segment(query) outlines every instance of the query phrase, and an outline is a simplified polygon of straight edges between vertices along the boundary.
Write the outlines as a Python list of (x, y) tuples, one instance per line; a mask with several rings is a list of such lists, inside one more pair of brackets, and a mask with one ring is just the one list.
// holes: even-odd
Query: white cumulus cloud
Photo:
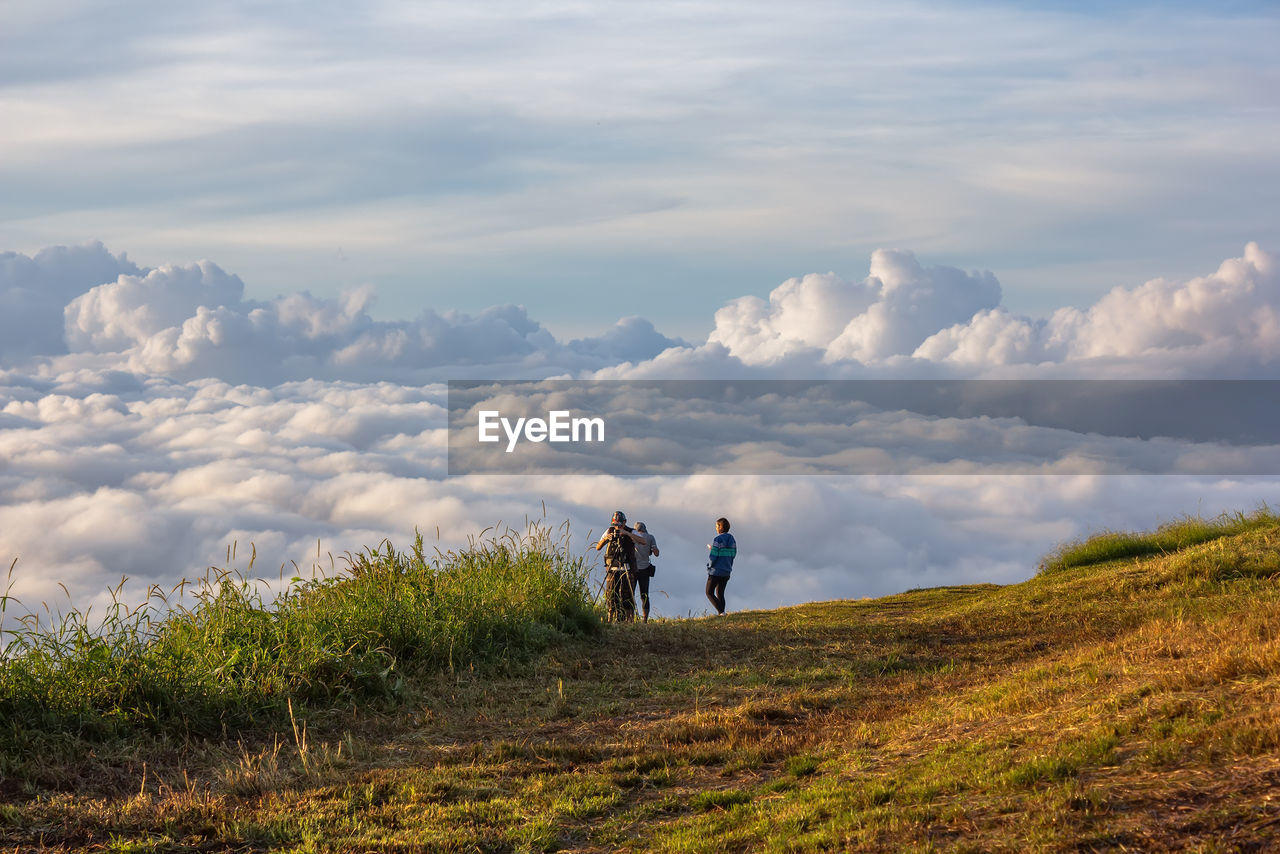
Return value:
[(375, 294), (366, 286), (334, 299), (317, 298), (303, 290), (266, 301), (246, 299), (243, 281), (209, 261), (144, 269), (96, 244), (77, 247), (52, 247), (31, 257), (13, 252), (0, 254), (0, 362), (12, 366), (35, 359), (56, 363), (43, 370), (63, 374), (73, 365), (96, 373), (107, 367), (140, 376), (164, 376), (184, 380), (211, 377), (237, 383), (268, 385), (314, 378), (366, 382), (386, 380), (427, 381), (467, 375), (545, 376), (646, 360), (685, 342), (662, 335), (647, 318), (627, 316), (599, 335), (561, 343), (520, 305), (493, 306), (473, 314), (426, 308), (413, 320), (377, 321), (367, 312)]
[(1280, 266), (1275, 255), (1250, 242), (1241, 257), (1224, 261), (1215, 273), (1181, 282), (1157, 279), (1133, 288), (1116, 287), (1086, 310), (1061, 308), (1046, 320), (1038, 321), (994, 309), (937, 332), (919, 346), (914, 355), (932, 361), (980, 365), (1103, 360), (1148, 366), (1157, 372), (1175, 366), (1191, 370), (1238, 370), (1253, 373), (1280, 360)]
[[(1280, 353), (1280, 283), (1275, 255), (1251, 244), (1208, 276), (1121, 286), (1085, 309), (1062, 308), (1047, 318), (1017, 317), (1001, 305), (1001, 287), (992, 274), (922, 264), (908, 251), (877, 251), (862, 281), (825, 274), (788, 279), (766, 299), (744, 297), (721, 308), (706, 342), (685, 343), (662, 335), (649, 317), (626, 317), (600, 335), (562, 342), (520, 306), (500, 306), (470, 314), (430, 307), (411, 320), (380, 321), (369, 315), (370, 290), (324, 300), (302, 291), (266, 301), (245, 299), (242, 281), (209, 262), (143, 269), (95, 244), (0, 258), (0, 561), (18, 560), (12, 592), (29, 605), (60, 596), (59, 581), (79, 604), (96, 602), (121, 575), (166, 586), (224, 560), (229, 544), (238, 544), (240, 566), (252, 542), (264, 576), (310, 566), (320, 541), (321, 560), (389, 538), (406, 544), (416, 527), (449, 548), (498, 520), (519, 526), (545, 509), (552, 521), (568, 520), (579, 552), (616, 507), (648, 522), (662, 544), (655, 606), (660, 614), (701, 613), (705, 545), (714, 517), (730, 516), (742, 551), (729, 594), (731, 607), (767, 607), (810, 599), (879, 594), (927, 584), (1018, 580), (1033, 571), (1037, 557), (1062, 539), (1104, 527), (1147, 527), (1183, 513), (1213, 513), (1275, 502), (1274, 478), (1205, 475), (1220, 463), (1164, 465), (1180, 448), (1153, 444), (1140, 449), (1177, 476), (1001, 475), (788, 476), (723, 474), (616, 477), (604, 475), (446, 476), (446, 378), (638, 377), (669, 378), (977, 377), (1017, 368), (1022, 376), (1218, 376), (1231, 373), (1273, 378)], [(1042, 442), (1047, 434), (1018, 425), (887, 417), (866, 422), (877, 444)], [(745, 453), (768, 458), (770, 437), (755, 424), (722, 437), (743, 440)], [(721, 429), (713, 420), (686, 435), (684, 453), (695, 453)], [(1100, 439), (1072, 439), (1084, 453), (1098, 450)], [(652, 441), (637, 452), (662, 453)]]
[(113, 255), (100, 242), (76, 247), (57, 246), (44, 249), (32, 257), (13, 252), (0, 252), (0, 359), (11, 360), (20, 357), (67, 352), (63, 332), (63, 312), (68, 303), (98, 284), (114, 280), (120, 275), (136, 275), (143, 272), (124, 255)]
[(899, 355), (910, 355), (929, 335), (948, 325), (969, 320), (975, 313), (998, 305), (1001, 293), (999, 284), (991, 273), (968, 273), (951, 267), (923, 267), (911, 252), (881, 249), (872, 254), (869, 277), (860, 282), (844, 281), (832, 273), (787, 280), (770, 294), (768, 302), (755, 297), (740, 298), (716, 313), (716, 326), (707, 340), (724, 345), (731, 354), (747, 364), (766, 364), (805, 349), (819, 349), (826, 362), (853, 361), (868, 363)]

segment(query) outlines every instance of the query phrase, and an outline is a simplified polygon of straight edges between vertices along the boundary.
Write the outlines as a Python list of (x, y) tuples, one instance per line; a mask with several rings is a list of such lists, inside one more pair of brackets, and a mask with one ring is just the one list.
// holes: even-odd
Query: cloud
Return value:
[[(312, 292), (330, 297), (351, 280), (330, 263), (338, 245), (347, 248), (355, 278), (385, 276), (384, 303), (406, 318), (424, 291), (441, 300), (462, 281), (488, 295), (478, 304), (520, 302), (542, 284), (532, 314), (574, 324), (614, 322), (598, 300), (572, 300), (564, 283), (602, 280), (626, 258), (627, 285), (652, 279), (682, 314), (709, 315), (735, 277), (809, 270), (799, 259), (848, 255), (902, 242), (934, 257), (975, 257), (1006, 271), (1020, 263), (1030, 288), (1062, 287), (1064, 272), (1103, 257), (1132, 271), (1179, 268), (1270, 220), (1275, 204), (1275, 13), (1258, 5), (1246, 16), (1228, 9), (1153, 18), (1111, 5), (1077, 8), (947, 5), (801, 3), (790, 9), (657, 5), (641, 17), (625, 7), (509, 7), (481, 14), (460, 4), (328, 6), (317, 14), (232, 0), (214, 12), (131, 0), (107, 8), (85, 3), (5, 3), (0, 13), (7, 98), (1, 208), (11, 238), (35, 246), (67, 233), (114, 234), (141, 257), (173, 259), (211, 256), (259, 285), (282, 269), (306, 270)], [(689, 287), (701, 270), (712, 287)]]
[(910, 252), (881, 250), (873, 254), (868, 278), (854, 283), (828, 273), (791, 279), (774, 289), (766, 301), (753, 296), (735, 299), (715, 314), (716, 325), (705, 344), (668, 350), (646, 363), (600, 371), (598, 378), (706, 377), (711, 369), (723, 376), (862, 378), (889, 377), (989, 376), (1115, 378), (1274, 377), (1280, 357), (1280, 258), (1250, 242), (1241, 257), (1225, 260), (1216, 272), (1184, 281), (1156, 279), (1134, 287), (1116, 287), (1087, 309), (1059, 308), (1046, 319), (1016, 315), (1000, 304), (1001, 288), (994, 275), (941, 266), (922, 267)]
[(921, 344), (913, 355), (931, 361), (986, 366), (995, 365), (1103, 361), (1147, 365), (1159, 371), (1174, 365), (1191, 370), (1254, 369), (1275, 364), (1280, 357), (1280, 266), (1275, 255), (1250, 242), (1241, 257), (1225, 260), (1215, 273), (1180, 283), (1157, 278), (1135, 288), (1115, 288), (1086, 310), (1060, 308), (1048, 319), (1039, 321), (1013, 315), (1002, 309), (989, 309), (966, 321), (939, 331)]
[(412, 322), (375, 322), (365, 310), (373, 294), (367, 289), (355, 291), (338, 300), (317, 299), (303, 291), (268, 302), (245, 300), (243, 282), (209, 262), (188, 266), (165, 266), (142, 276), (122, 276), (116, 281), (93, 288), (66, 306), (67, 345), (74, 352), (116, 354), (131, 371), (182, 378), (219, 377), (232, 381), (270, 384), (314, 377), (369, 380), (443, 366), (492, 365), (541, 355), (556, 348), (556, 340), (518, 306), (491, 307), (475, 316), (426, 310)]
[(313, 378), (365, 381), (442, 378), (446, 369), (457, 374), (503, 372), (546, 374), (650, 358), (665, 349), (685, 343), (659, 334), (648, 319), (625, 317), (603, 335), (561, 343), (519, 306), (496, 306), (474, 314), (426, 309), (412, 321), (376, 321), (366, 312), (374, 294), (365, 287), (336, 300), (318, 299), (303, 291), (265, 302), (244, 299), (244, 282), (207, 261), (187, 266), (166, 265), (141, 275), (120, 275), (117, 280), (90, 288), (67, 304), (65, 311), (66, 346), (74, 354), (97, 354), (134, 372), (186, 379), (215, 376), (232, 382), (268, 384)]
[(65, 353), (67, 349), (63, 335), (63, 311), (67, 304), (96, 285), (115, 280), (120, 275), (136, 275), (143, 272), (124, 255), (113, 255), (100, 242), (75, 247), (57, 246), (42, 250), (33, 257), (13, 252), (0, 252), (0, 363), (24, 357)]
[[(758, 380), (674, 380), (493, 382), (452, 383), (449, 396), (449, 469), (451, 473), (677, 475), (713, 472), (744, 474), (826, 474), (989, 473), (993, 474), (1146, 473), (1280, 474), (1280, 450), (1273, 427), (1280, 418), (1280, 381), (892, 380), (848, 381)], [(527, 437), (519, 425), (530, 418), (546, 421), (550, 436)], [(599, 423), (598, 431), (584, 434), (577, 425)]]
[(610, 329), (600, 336), (571, 340), (568, 345), (569, 349), (582, 355), (600, 359), (608, 364), (616, 364), (624, 362), (642, 362), (653, 358), (670, 348), (689, 345), (679, 339), (673, 339), (659, 333), (650, 320), (637, 316), (629, 316), (621, 319)]
[(68, 303), (65, 310), (66, 342), (69, 350), (104, 353), (124, 351), (171, 328), (180, 327), (202, 309), (215, 310), (240, 303), (245, 287), (238, 277), (228, 275), (212, 263), (203, 262), (189, 267), (166, 266), (143, 275), (122, 275), (115, 281), (97, 286)]
[[(46, 385), (10, 375), (4, 410), (12, 425), (0, 432), (4, 497), (0, 501), (0, 525), (6, 555), (21, 558), (17, 594), (22, 598), (53, 596), (57, 580), (65, 583), (79, 602), (99, 592), (124, 573), (143, 583), (172, 583), (217, 561), (231, 541), (243, 536), (280, 561), (304, 558), (319, 536), (332, 547), (359, 548), (374, 532), (383, 537), (406, 519), (395, 507), (431, 510), (429, 478), (441, 474), (437, 435), (442, 410), (432, 401), (442, 392), (402, 386), (301, 383), (268, 389), (201, 380), (190, 383), (152, 381), (133, 391), (108, 395), (92, 390), (83, 376), (59, 377)], [(374, 514), (349, 511), (354, 495), (381, 511), (381, 523), (365, 527)]]
[(977, 312), (998, 305), (1001, 287), (991, 273), (968, 273), (949, 267), (923, 267), (910, 251), (878, 250), (872, 254), (870, 274), (863, 282), (847, 282), (831, 273), (788, 280), (772, 291), (767, 302), (754, 297), (741, 297), (716, 313), (716, 325), (707, 341), (721, 344), (745, 364), (765, 364), (812, 347), (823, 352), (824, 361), (877, 362), (896, 355), (910, 355), (930, 334), (950, 324), (968, 320)]
[(201, 379), (187, 382), (153, 379), (115, 394), (96, 389), (122, 385), (109, 376), (96, 384), (83, 372), (40, 380), (4, 374), (6, 428), (0, 431), (0, 558), (18, 560), (12, 593), (29, 606), (64, 601), (58, 583), (65, 584), (78, 605), (105, 603), (104, 590), (128, 574), (127, 595), (141, 596), (149, 583), (166, 587), (228, 561), (243, 570), (256, 550), (252, 573), (271, 580), (309, 572), (317, 562), (326, 571), (342, 567), (341, 554), (390, 538), (404, 547), (417, 529), (447, 550), (498, 521), (519, 527), (544, 512), (553, 523), (569, 522), (574, 553), (582, 554), (616, 507), (649, 524), (661, 542), (656, 607), (662, 616), (701, 612), (705, 544), (716, 516), (730, 517), (742, 551), (730, 590), (731, 608), (770, 607), (814, 599), (872, 595), (931, 584), (1016, 581), (1032, 573), (1037, 558), (1060, 540), (1105, 527), (1148, 527), (1182, 513), (1248, 508), (1274, 496), (1273, 479), (1193, 476), (1150, 478), (1078, 474), (1034, 476), (963, 475), (838, 477), (735, 475), (731, 467), (712, 475), (631, 477), (560, 475), (444, 477), (445, 387), (310, 381), (265, 388)]
[[(1015, 315), (1001, 304), (1001, 287), (993, 273), (923, 265), (907, 250), (879, 250), (871, 255), (868, 277), (852, 282), (829, 272), (788, 279), (763, 299), (747, 295), (723, 305), (705, 342), (692, 343), (661, 334), (649, 318), (628, 315), (597, 336), (560, 341), (522, 306), (494, 306), (472, 314), (428, 308), (409, 320), (375, 320), (369, 312), (375, 294), (366, 286), (329, 300), (301, 291), (266, 301), (247, 299), (242, 280), (208, 261), (143, 270), (99, 245), (45, 250), (32, 258), (8, 252), (0, 269), (0, 297), (8, 307), (4, 362), (13, 365), (42, 356), (58, 374), (76, 368), (187, 380), (205, 378), (268, 386), (304, 379), (419, 382), (468, 377), (542, 378), (563, 375), (609, 378), (825, 378), (984, 376), (1266, 377), (1280, 356), (1280, 267), (1275, 256), (1251, 242), (1241, 258), (1228, 259), (1212, 274), (1181, 281), (1157, 279), (1135, 287), (1117, 287), (1087, 308), (1060, 307), (1045, 319)], [(53, 322), (62, 313), (60, 337)]]
[[(253, 571), (271, 577), (319, 562), (388, 537), (403, 545), (418, 527), (447, 549), (498, 520), (519, 526), (529, 516), (569, 521), (577, 551), (617, 507), (648, 522), (661, 541), (658, 613), (702, 612), (701, 576), (711, 519), (730, 516), (743, 551), (730, 591), (731, 607), (768, 607), (811, 599), (878, 594), (926, 584), (1016, 580), (1032, 572), (1037, 557), (1062, 539), (1105, 527), (1148, 527), (1181, 513), (1243, 509), (1274, 498), (1274, 479), (1195, 474), (1231, 470), (1230, 450), (1090, 434), (1088, 424), (1038, 424), (883, 412), (858, 422), (860, 446), (916, 452), (924, 472), (959, 448), (1097, 455), (1123, 450), (1148, 467), (1186, 472), (1159, 478), (1044, 469), (1041, 475), (907, 474), (821, 477), (740, 473), (779, 452), (768, 422), (667, 414), (679, 437), (637, 436), (630, 453), (679, 462), (729, 450), (716, 475), (620, 477), (600, 474), (446, 477), (446, 378), (640, 377), (710, 379), (973, 377), (1015, 368), (1035, 379), (1077, 369), (1098, 375), (1211, 376), (1239, 366), (1274, 375), (1275, 257), (1254, 245), (1207, 276), (1116, 289), (1085, 309), (1063, 309), (1046, 319), (1017, 318), (1000, 305), (995, 276), (921, 264), (909, 252), (876, 252), (866, 279), (850, 282), (829, 274), (792, 278), (765, 300), (745, 298), (725, 306), (708, 341), (689, 343), (663, 336), (647, 318), (626, 317), (600, 335), (560, 342), (521, 306), (501, 306), (469, 314), (428, 308), (412, 320), (374, 320), (367, 289), (330, 301), (299, 292), (267, 301), (247, 299), (242, 281), (209, 262), (144, 270), (96, 245), (7, 258), (6, 291), (40, 294), (29, 337), (0, 366), (0, 560), (19, 559), (13, 592), (29, 604), (58, 595), (64, 582), (78, 604), (97, 602), (121, 574), (163, 586), (222, 562), (233, 543), (242, 569), (252, 542), (259, 557)], [(810, 400), (780, 402), (769, 415), (793, 417), (796, 441), (826, 448), (833, 462), (853, 452), (846, 434), (805, 415)], [(653, 406), (653, 401), (622, 396), (618, 405)], [(60, 301), (56, 341), (48, 306)]]

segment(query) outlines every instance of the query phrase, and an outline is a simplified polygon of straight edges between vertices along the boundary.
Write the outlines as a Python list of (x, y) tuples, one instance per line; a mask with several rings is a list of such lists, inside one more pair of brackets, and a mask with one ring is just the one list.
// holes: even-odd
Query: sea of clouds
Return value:
[[(24, 254), (0, 252), (0, 561), (14, 563), (9, 592), (27, 606), (102, 606), (108, 588), (127, 575), (126, 599), (227, 564), (229, 547), (241, 569), (256, 552), (253, 572), (271, 578), (342, 567), (340, 556), (388, 538), (405, 548), (417, 529), (442, 549), (457, 547), (495, 522), (522, 528), (528, 518), (569, 523), (574, 551), (582, 552), (618, 507), (649, 523), (661, 546), (654, 607), (661, 616), (703, 612), (704, 551), (717, 515), (731, 518), (741, 552), (728, 596), (733, 609), (882, 594), (925, 585), (1021, 581), (1054, 544), (1102, 528), (1147, 528), (1185, 513), (1210, 515), (1276, 502), (1280, 478), (1212, 473), (1170, 475), (1026, 474), (763, 475), (735, 473), (618, 477), (607, 475), (446, 475), (447, 380), (483, 379), (1280, 379), (1280, 269), (1277, 256), (1253, 244), (1206, 276), (1121, 284), (1089, 307), (1064, 307), (1041, 319), (1006, 311), (996, 275), (922, 264), (907, 250), (877, 250), (862, 280), (817, 273), (785, 281), (765, 299), (747, 295), (723, 305), (705, 342), (668, 338), (646, 317), (625, 317), (596, 337), (560, 341), (521, 306), (496, 306), (473, 315), (428, 308), (412, 320), (373, 319), (369, 289), (326, 300), (302, 291), (266, 301), (246, 298), (244, 282), (210, 262), (143, 268), (97, 243)], [(983, 431), (1025, 429), (1025, 425), (986, 424)]]

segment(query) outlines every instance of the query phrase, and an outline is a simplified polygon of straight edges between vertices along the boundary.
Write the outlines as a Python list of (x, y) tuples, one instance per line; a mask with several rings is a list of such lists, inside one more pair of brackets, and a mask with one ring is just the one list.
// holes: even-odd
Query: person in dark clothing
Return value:
[(708, 575), (706, 590), (706, 597), (716, 609), (718, 615), (723, 616), (726, 608), (725, 595), (725, 588), (730, 577), (736, 552), (736, 539), (729, 533), (730, 523), (726, 518), (722, 517), (716, 520), (717, 535), (709, 546)]
[(637, 544), (646, 540), (626, 524), (626, 516), (621, 510), (614, 512), (610, 526), (595, 545), (597, 551), (604, 549), (606, 570), (605, 591), (607, 618), (610, 622), (633, 621), (635, 616), (635, 604), (632, 590), (635, 571), (635, 552)]

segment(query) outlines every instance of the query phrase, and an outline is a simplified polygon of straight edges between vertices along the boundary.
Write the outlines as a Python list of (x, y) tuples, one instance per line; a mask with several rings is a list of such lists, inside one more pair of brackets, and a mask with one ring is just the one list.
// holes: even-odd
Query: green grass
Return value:
[(1265, 506), (1251, 514), (1227, 513), (1212, 519), (1190, 516), (1168, 523), (1148, 532), (1129, 532), (1107, 531), (1092, 535), (1084, 539), (1066, 543), (1045, 557), (1040, 566), (1041, 571), (1050, 572), (1076, 566), (1085, 566), (1123, 559), (1176, 552), (1191, 546), (1255, 530), (1273, 528), (1280, 523), (1280, 517)]
[(1253, 516), (1242, 530), (1136, 557), (1064, 564), (1020, 584), (960, 586), (695, 620), (669, 620), (584, 630), (553, 608), (539, 624), (560, 627), (517, 656), (481, 642), (477, 667), (434, 654), (417, 671), (397, 663), (404, 685), (391, 701), (368, 702), (352, 687), (294, 706), (298, 719), (265, 717), (231, 740), (216, 736), (178, 741), (117, 738), (97, 744), (95, 756), (29, 758), (0, 767), (0, 846), (56, 850), (521, 851), (809, 852), (888, 851), (1271, 850), (1280, 842), (1280, 525)]
[(544, 529), (532, 527), (526, 534), (475, 541), (465, 550), (426, 557), (420, 535), (410, 553), (397, 552), (389, 542), (348, 557), (347, 573), (303, 582), (299, 577), (277, 599), (266, 601), (255, 584), (232, 572), (218, 570), (192, 588), (192, 605), (170, 609), (164, 600), (131, 610), (118, 602), (96, 626), (87, 615), (74, 610), (45, 626), (29, 616), (10, 629), (0, 672), (0, 746), (16, 747), (40, 737), (57, 736), (101, 742), (142, 733), (180, 738), (217, 736), (289, 721), (295, 706), (336, 706), (399, 698), (409, 677), (476, 666), (490, 669), (522, 660), (563, 636), (597, 631), (600, 618), (588, 588), (586, 567)]

